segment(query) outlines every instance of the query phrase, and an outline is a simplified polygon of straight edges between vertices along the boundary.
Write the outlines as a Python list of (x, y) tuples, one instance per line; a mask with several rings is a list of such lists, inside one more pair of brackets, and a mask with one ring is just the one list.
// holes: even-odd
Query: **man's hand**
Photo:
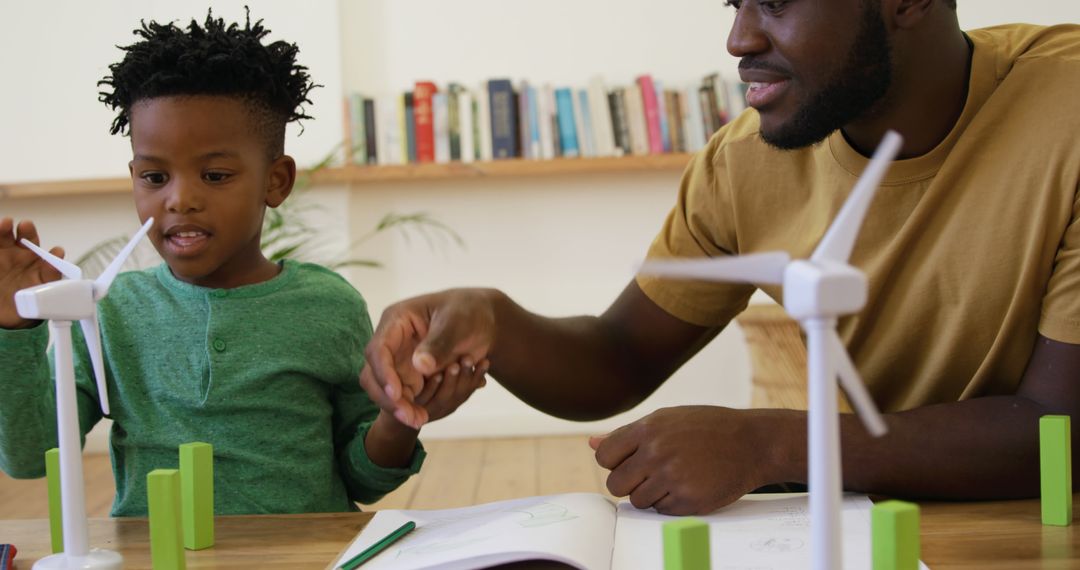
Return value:
[[(495, 338), (494, 311), (487, 290), (459, 289), (409, 299), (391, 306), (383, 314), (375, 333), (365, 349), (366, 363), (360, 377), (360, 383), (374, 401), (404, 424), (417, 429), (434, 418), (432, 412), (417, 400), (424, 393), (423, 402), (437, 407), (449, 405), (451, 410), (462, 402), (455, 402), (460, 378), (453, 381), (454, 388), (444, 392), (431, 384), (438, 374), (445, 382), (449, 368), (468, 362), (471, 373), (473, 365), (482, 364), (486, 373), (486, 359)], [(449, 411), (438, 410), (443, 416)], [(465, 395), (472, 394), (473, 386)]]
[[(13, 296), (19, 290), (58, 280), (62, 275), (34, 253), (18, 242), (24, 238), (40, 246), (37, 230), (31, 221), (22, 221), (16, 226), (11, 218), (2, 218), (0, 222), (0, 328), (10, 329), (25, 328), (35, 325), (37, 321), (24, 319), (17, 313)], [(64, 251), (56, 246), (49, 251), (59, 257), (63, 257)]]
[[(805, 439), (785, 437), (770, 415), (774, 410), (735, 410), (712, 406), (682, 406), (661, 409), (637, 421), (617, 429), (606, 436), (590, 438), (590, 446), (596, 450), (597, 463), (611, 471), (606, 483), (609, 491), (616, 496), (628, 496), (636, 508), (654, 507), (660, 513), (674, 515), (707, 514), (738, 499), (747, 493), (763, 485), (787, 480), (782, 474), (801, 465), (805, 474)], [(789, 457), (785, 449), (793, 449)]]

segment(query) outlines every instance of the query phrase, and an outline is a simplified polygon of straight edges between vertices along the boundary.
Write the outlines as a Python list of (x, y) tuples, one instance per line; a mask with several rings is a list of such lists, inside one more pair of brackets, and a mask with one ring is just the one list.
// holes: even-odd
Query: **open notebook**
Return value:
[[(675, 519), (649, 510), (637, 510), (626, 501), (616, 505), (600, 494), (580, 493), (516, 499), (457, 509), (401, 511), (379, 511), (335, 563), (335, 568), (411, 519), (417, 528), (361, 567), (365, 570), (392, 569), (399, 570), (437, 568), (445, 570), (481, 568), (508, 562), (537, 559), (555, 560), (586, 570), (663, 568), (662, 523)], [(751, 494), (709, 516), (698, 517), (710, 523), (712, 569), (751, 568), (758, 570), (810, 569), (808, 500), (805, 494)], [(863, 495), (846, 495), (842, 515), (845, 570), (864, 570), (871, 567), (870, 500)]]

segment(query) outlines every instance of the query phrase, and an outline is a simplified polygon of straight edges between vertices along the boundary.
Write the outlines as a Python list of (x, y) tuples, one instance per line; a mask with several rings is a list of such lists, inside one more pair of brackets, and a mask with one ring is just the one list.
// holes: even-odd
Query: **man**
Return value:
[[(649, 257), (705, 257), (784, 249), (797, 258), (808, 256), (829, 225), (886, 129), (897, 129), (906, 141), (869, 210), (851, 260), (869, 279), (869, 302), (859, 314), (839, 320), (839, 332), (878, 405), (886, 412), (889, 435), (873, 440), (853, 415), (841, 418), (843, 473), (846, 489), (907, 497), (998, 498), (1038, 494), (1038, 417), (1049, 413), (1074, 415), (1080, 408), (1080, 151), (1074, 141), (1080, 99), (1080, 26), (1006, 26), (963, 33), (951, 0), (733, 0), (737, 14), (727, 45), (748, 85), (749, 110), (716, 134), (686, 172), (677, 203), (649, 251)], [(387, 310), (369, 346), (361, 382), (373, 398), (407, 424), (420, 425), (427, 419), (423, 404), (440, 390), (438, 380), (461, 362), (490, 367), (492, 376), (531, 406), (560, 417), (583, 420), (610, 416), (640, 403), (747, 305), (753, 286), (636, 277), (602, 316), (550, 319), (529, 313), (496, 290), (453, 290), (406, 300)], [(599, 464), (612, 470), (607, 482), (610, 492), (667, 514), (707, 513), (769, 483), (807, 481), (805, 412), (684, 406), (662, 409), (592, 442)], [(767, 285), (764, 292), (780, 300), (781, 288)]]

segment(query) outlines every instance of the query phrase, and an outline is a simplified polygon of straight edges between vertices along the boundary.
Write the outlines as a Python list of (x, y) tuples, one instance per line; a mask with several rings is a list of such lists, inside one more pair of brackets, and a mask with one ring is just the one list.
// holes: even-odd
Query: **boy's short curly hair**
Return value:
[(142, 39), (121, 49), (127, 53), (122, 60), (109, 66), (110, 74), (97, 83), (112, 87), (112, 92), (100, 91), (99, 100), (118, 112), (111, 126), (111, 134), (124, 133), (129, 129), (133, 104), (156, 97), (194, 95), (218, 95), (238, 98), (246, 102), (256, 118), (259, 135), (265, 137), (271, 157), (275, 158), (284, 152), (285, 123), (310, 118), (303, 108), (310, 90), (319, 86), (312, 83), (305, 67), (295, 62), (299, 49), (295, 44), (277, 41), (264, 45), (261, 40), (270, 33), (259, 20), (252, 24), (248, 13), (244, 28), (235, 23), (227, 24), (209, 12), (202, 27), (193, 19), (185, 31), (172, 23), (143, 22), (133, 33)]

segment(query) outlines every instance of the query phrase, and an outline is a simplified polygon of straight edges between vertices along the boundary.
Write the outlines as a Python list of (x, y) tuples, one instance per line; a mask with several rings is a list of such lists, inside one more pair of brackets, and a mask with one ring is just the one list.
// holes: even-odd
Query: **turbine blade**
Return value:
[(876, 405), (870, 396), (835, 329), (830, 329), (828, 333), (828, 342), (832, 360), (843, 388), (856, 413), (860, 418), (868, 432), (875, 437), (879, 437), (887, 433), (887, 427)]
[(96, 302), (106, 295), (109, 287), (119, 272), (121, 267), (138, 243), (146, 234), (153, 225), (153, 218), (149, 218), (124, 247), (101, 275), (95, 280), (94, 287), (94, 297)]
[(784, 271), (791, 258), (786, 252), (770, 252), (737, 256), (701, 259), (688, 259), (654, 260), (646, 261), (640, 266), (639, 273), (664, 277), (720, 281), (743, 282), (755, 284), (782, 284)]
[(86, 343), (92, 363), (93, 373), (97, 384), (101, 409), (106, 416), (110, 413), (104, 368), (100, 332), (96, 307), (93, 317), (79, 321)]
[(899, 151), (902, 144), (902, 137), (893, 130), (886, 133), (865, 170), (857, 181), (855, 187), (812, 255), (811, 260), (816, 261), (829, 260), (846, 263), (850, 257), (855, 240), (867, 211), (880, 182), (892, 161)]
[(35, 253), (57, 270), (65, 277), (72, 279), (81, 279), (82, 275), (82, 270), (76, 265), (52, 254), (26, 239), (22, 238), (20, 243)]

